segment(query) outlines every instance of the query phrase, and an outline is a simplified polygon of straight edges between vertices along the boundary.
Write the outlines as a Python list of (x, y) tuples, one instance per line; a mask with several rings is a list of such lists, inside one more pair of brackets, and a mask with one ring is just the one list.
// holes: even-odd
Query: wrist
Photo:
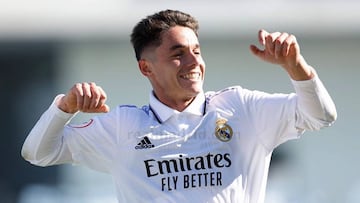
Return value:
[(296, 81), (301, 81), (308, 80), (312, 79), (315, 75), (315, 71), (314, 70), (311, 66), (306, 63), (305, 59), (304, 59), (301, 55), (297, 61), (296, 59), (296, 63), (283, 65), (283, 67), (291, 78), (292, 79)]
[(66, 95), (64, 95), (59, 98), (58, 99), (56, 102), (57, 107), (62, 111), (66, 113), (68, 113), (73, 114), (77, 112), (78, 110), (73, 108), (69, 108), (69, 105), (67, 105), (66, 100)]

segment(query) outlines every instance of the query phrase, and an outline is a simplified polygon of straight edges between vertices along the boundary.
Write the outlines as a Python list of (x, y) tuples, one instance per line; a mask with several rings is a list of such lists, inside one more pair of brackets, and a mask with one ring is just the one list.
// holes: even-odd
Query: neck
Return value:
[(180, 112), (181, 112), (189, 106), (195, 98), (196, 96), (191, 97), (178, 100), (164, 97), (164, 98), (159, 97), (154, 91), (154, 96), (161, 102), (167, 106)]

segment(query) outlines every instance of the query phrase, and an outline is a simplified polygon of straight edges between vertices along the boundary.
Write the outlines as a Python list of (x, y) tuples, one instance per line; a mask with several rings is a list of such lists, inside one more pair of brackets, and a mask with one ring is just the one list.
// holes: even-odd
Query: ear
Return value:
[(151, 69), (150, 62), (145, 59), (141, 59), (138, 61), (138, 65), (140, 70), (143, 75), (147, 77), (151, 75)]

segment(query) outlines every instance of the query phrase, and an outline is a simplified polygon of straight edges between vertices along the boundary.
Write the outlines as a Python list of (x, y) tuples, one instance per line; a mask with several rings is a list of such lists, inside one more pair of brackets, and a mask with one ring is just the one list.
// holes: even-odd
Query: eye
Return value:
[(184, 53), (181, 51), (177, 52), (176, 51), (173, 55), (172, 53), (172, 57), (177, 58), (181, 58), (179, 57), (183, 56)]
[(194, 54), (199, 55), (201, 54), (201, 52), (199, 48), (195, 49), (193, 51)]

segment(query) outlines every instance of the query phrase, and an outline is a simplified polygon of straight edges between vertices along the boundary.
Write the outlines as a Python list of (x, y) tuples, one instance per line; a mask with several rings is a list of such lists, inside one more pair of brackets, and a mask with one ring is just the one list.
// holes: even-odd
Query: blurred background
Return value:
[[(148, 103), (148, 95), (151, 88), (147, 80), (139, 73), (129, 38), (133, 25), (146, 16), (160, 10), (168, 8), (182, 10), (195, 16), (200, 21), (200, 39), (203, 54), (207, 67), (205, 90), (217, 90), (232, 85), (241, 85), (246, 88), (274, 92), (292, 92), (292, 86), (285, 72), (278, 67), (264, 63), (250, 54), (248, 46), (253, 43), (257, 44), (257, 32), (261, 27), (270, 31), (284, 31), (295, 34), (301, 46), (302, 52), (309, 64), (314, 66), (335, 101), (338, 111), (338, 119), (334, 126), (318, 132), (308, 132), (300, 139), (283, 144), (275, 151), (270, 170), (266, 203), (360, 203), (360, 142), (359, 131), (360, 97), (359, 93), (360, 57), (360, 2), (353, 0), (320, 0), (316, 1), (304, 0), (286, 1), (282, 0), (264, 1), (257, 0), (197, 1), (184, 1), (79, 0), (65, 1), (55, 0), (9, 1), (0, 0), (0, 105), (3, 109), (0, 118), (1, 135), (0, 140), (0, 203), (96, 203), (101, 202), (116, 203), (116, 196), (111, 177), (79, 166), (66, 165), (42, 168), (31, 165), (21, 158), (20, 152), (23, 141), (40, 116), (48, 107), (57, 94), (64, 93), (76, 82), (93, 81), (102, 86), (109, 98), (108, 104), (113, 108), (120, 104), (134, 104), (140, 106)], [(81, 114), (72, 122), (82, 122), (94, 115)]]

